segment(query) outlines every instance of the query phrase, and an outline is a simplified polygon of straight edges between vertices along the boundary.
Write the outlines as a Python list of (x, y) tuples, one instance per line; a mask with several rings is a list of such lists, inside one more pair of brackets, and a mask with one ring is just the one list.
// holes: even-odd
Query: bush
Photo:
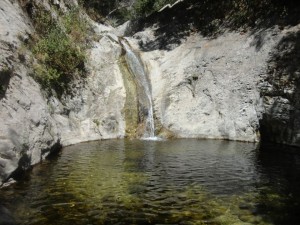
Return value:
[(76, 68), (82, 68), (84, 63), (85, 58), (84, 53), (80, 52), (80, 48), (77, 48), (69, 37), (59, 28), (55, 28), (45, 37), (40, 40), (35, 47), (33, 51), (39, 61), (66, 75), (72, 75), (72, 74)]
[(64, 92), (67, 87), (68, 82), (72, 80), (75, 76), (75, 74), (84, 73), (84, 65), (86, 57), (84, 52), (87, 48), (87, 39), (88, 25), (86, 21), (80, 17), (78, 9), (74, 9), (65, 15), (59, 20), (54, 20), (51, 16), (49, 12), (40, 10), (34, 19), (34, 25), (39, 36), (35, 38), (30, 45), (33, 49), (33, 53), (38, 62), (34, 66), (34, 77), (43, 87), (45, 89), (49, 91), (53, 88), (59, 96)]
[(80, 46), (84, 48), (87, 40), (87, 34), (89, 29), (89, 25), (87, 21), (80, 16), (80, 12), (79, 8), (75, 8), (68, 13), (62, 17), (62, 22), (66, 32), (72, 40)]
[(145, 16), (149, 14), (153, 11), (154, 11), (155, 2), (151, 0), (137, 0), (134, 5), (134, 9), (136, 17)]
[(40, 10), (36, 10), (34, 15), (33, 16), (33, 22), (35, 30), (38, 35), (43, 36), (47, 35), (51, 30), (52, 28), (56, 26), (56, 21), (52, 18), (51, 13), (42, 9), (38, 9)]
[(81, 0), (82, 5), (90, 16), (93, 19), (99, 22), (103, 22), (107, 20), (111, 20), (114, 21), (109, 23), (116, 26), (121, 24), (131, 19), (134, 19), (138, 17), (143, 17), (148, 15), (164, 6), (166, 4), (173, 3), (177, 0), (135, 0), (133, 5), (130, 1), (126, 0)]
[(168, 4), (172, 4), (177, 0), (141, 0), (137, 0), (134, 5), (134, 13), (136, 17), (140, 17), (147, 16), (155, 11), (159, 10), (160, 9), (164, 6)]
[(73, 78), (75, 73), (80, 70), (83, 71), (84, 69), (85, 55), (80, 49), (76, 47), (72, 41), (60, 28), (56, 28), (51, 31), (47, 36), (39, 40), (35, 47), (34, 46), (33, 52), (39, 63), (34, 67), (35, 72), (35, 76), (44, 88), (48, 89), (52, 88), (61, 94), (64, 88), (66, 88), (69, 81)]
[(62, 78), (62, 74), (55, 69), (51, 68), (44, 64), (35, 64), (34, 67), (35, 75), (34, 73), (34, 78), (48, 91), (50, 91), (50, 87), (53, 88), (51, 87), (57, 86), (55, 89), (61, 93), (61, 91), (64, 87), (64, 86), (60, 80)]

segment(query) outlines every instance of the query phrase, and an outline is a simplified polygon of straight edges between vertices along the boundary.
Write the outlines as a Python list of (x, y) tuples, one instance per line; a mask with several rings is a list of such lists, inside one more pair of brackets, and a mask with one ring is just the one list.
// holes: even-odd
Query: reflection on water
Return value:
[(300, 156), (288, 152), (278, 151), (272, 146), (263, 146), (260, 151), (255, 144), (247, 143), (220, 141), (201, 140), (144, 141), (140, 140), (131, 141), (126, 140), (110, 140), (104, 141), (80, 144), (65, 148), (57, 158), (45, 162), (33, 169), (24, 180), (14, 186), (0, 191), (0, 202), (11, 211), (20, 224), (41, 225), (39, 224), (51, 225), (58, 224), (62, 225), (135, 224), (188, 224), (242, 225), (257, 224), (261, 225), (280, 224), (290, 225), (299, 223), (300, 183)]

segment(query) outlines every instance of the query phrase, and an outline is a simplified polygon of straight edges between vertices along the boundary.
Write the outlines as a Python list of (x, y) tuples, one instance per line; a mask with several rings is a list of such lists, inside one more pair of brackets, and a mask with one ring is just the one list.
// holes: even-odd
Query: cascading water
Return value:
[(139, 98), (139, 101), (142, 113), (145, 118), (145, 127), (144, 131), (143, 138), (148, 139), (155, 139), (155, 131), (153, 113), (153, 108), (150, 85), (143, 65), (141, 61), (138, 56), (134, 53), (129, 45), (126, 41), (127, 40), (121, 40), (121, 43), (123, 47), (126, 52), (125, 58), (128, 66), (135, 78), (137, 82)]

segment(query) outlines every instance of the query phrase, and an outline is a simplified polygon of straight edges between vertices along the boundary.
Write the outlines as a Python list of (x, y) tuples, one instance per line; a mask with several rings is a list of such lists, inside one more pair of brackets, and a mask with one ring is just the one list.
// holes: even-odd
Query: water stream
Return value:
[(138, 96), (140, 108), (140, 112), (144, 118), (145, 126), (144, 133), (142, 139), (155, 139), (155, 129), (154, 124), (153, 109), (151, 89), (150, 83), (145, 70), (144, 66), (139, 57), (130, 47), (126, 40), (121, 40), (121, 44), (126, 52), (126, 61), (129, 68), (131, 72), (134, 76), (137, 82)]

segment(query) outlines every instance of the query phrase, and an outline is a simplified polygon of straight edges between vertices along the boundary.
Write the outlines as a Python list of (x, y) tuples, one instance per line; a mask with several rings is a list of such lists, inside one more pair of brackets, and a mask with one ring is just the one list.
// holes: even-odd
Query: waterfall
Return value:
[(145, 121), (145, 127), (144, 131), (143, 138), (147, 139), (151, 139), (155, 138), (155, 131), (153, 113), (152, 95), (151, 92), (150, 83), (148, 79), (143, 65), (140, 59), (137, 54), (134, 53), (129, 45), (126, 41), (127, 40), (121, 40), (121, 43), (126, 53), (125, 57), (126, 61), (127, 64), (131, 72), (134, 76), (137, 82), (138, 94), (140, 109), (143, 117), (146, 117), (144, 123)]

